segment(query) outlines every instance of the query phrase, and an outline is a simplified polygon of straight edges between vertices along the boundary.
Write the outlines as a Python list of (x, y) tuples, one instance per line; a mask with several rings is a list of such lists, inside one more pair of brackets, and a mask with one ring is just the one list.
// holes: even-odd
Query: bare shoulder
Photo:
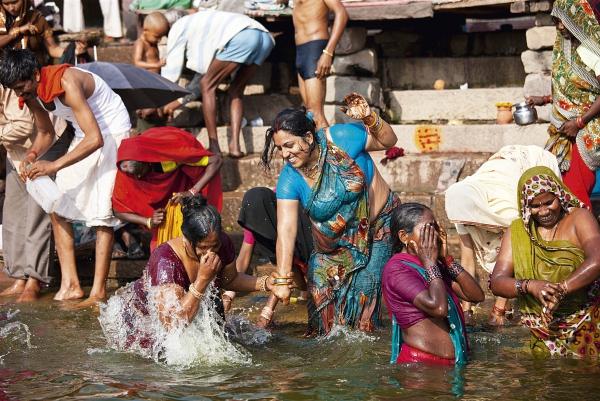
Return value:
[(569, 221), (572, 224), (578, 225), (583, 224), (588, 224), (591, 222), (597, 224), (597, 219), (590, 210), (583, 208), (574, 208), (565, 216), (565, 220)]

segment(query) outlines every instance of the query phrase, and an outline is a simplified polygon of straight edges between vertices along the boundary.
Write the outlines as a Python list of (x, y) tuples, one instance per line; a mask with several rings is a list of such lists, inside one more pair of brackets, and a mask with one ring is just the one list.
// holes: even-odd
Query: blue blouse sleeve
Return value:
[(279, 176), (276, 188), (276, 195), (277, 199), (292, 200), (300, 200), (301, 196), (297, 181), (294, 179), (293, 174), (292, 167), (287, 163), (282, 170)]
[(365, 151), (368, 136), (366, 129), (362, 123), (347, 123), (343, 124), (336, 124), (330, 127), (330, 135), (335, 145), (336, 145), (346, 152), (352, 159), (356, 159), (359, 154)]

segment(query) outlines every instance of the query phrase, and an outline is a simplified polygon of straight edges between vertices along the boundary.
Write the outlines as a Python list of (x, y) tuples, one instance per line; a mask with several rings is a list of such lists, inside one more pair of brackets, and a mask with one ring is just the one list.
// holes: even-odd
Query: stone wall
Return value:
[[(524, 92), (525, 96), (544, 96), (552, 94), (551, 93), (552, 48), (555, 42), (557, 33), (551, 19), (539, 16), (536, 19), (537, 26), (527, 30), (526, 35), (527, 45), (528, 49), (521, 54), (521, 58), (526, 76), (524, 83)], [(547, 106), (537, 107), (538, 117), (541, 121), (549, 121), (551, 105), (545, 105)]]

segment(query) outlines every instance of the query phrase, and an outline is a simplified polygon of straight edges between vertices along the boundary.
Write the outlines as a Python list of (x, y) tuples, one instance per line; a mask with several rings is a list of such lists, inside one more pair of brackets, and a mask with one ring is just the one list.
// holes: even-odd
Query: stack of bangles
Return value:
[(199, 292), (195, 287), (193, 283), (189, 285), (189, 293), (195, 298), (199, 300), (201, 300), (203, 296), (203, 293)]
[(523, 296), (527, 295), (528, 291), (528, 285), (530, 281), (529, 279), (524, 279), (526, 280), (515, 280), (515, 287), (517, 291), (517, 295), (519, 296)]
[(448, 264), (448, 268), (447, 269), (452, 280), (455, 281), (459, 275), (463, 272), (464, 272), (464, 268), (457, 262), (453, 260), (452, 261), (452, 262)]
[(583, 121), (583, 116), (578, 116), (576, 119), (576, 124), (578, 129), (582, 129), (585, 128), (586, 124), (584, 120)]
[(431, 266), (425, 268), (426, 274), (426, 280), (428, 284), (432, 282), (433, 280), (438, 279), (442, 279), (442, 274), (438, 266), (436, 265), (431, 265)]
[(264, 306), (260, 314), (261, 317), (270, 322), (272, 318), (274, 312), (272, 308), (268, 306)]
[(383, 125), (383, 121), (379, 115), (374, 111), (372, 111), (370, 117), (372, 117), (374, 121), (370, 125), (365, 123), (369, 131), (373, 134), (374, 134), (378, 133), (381, 129)]

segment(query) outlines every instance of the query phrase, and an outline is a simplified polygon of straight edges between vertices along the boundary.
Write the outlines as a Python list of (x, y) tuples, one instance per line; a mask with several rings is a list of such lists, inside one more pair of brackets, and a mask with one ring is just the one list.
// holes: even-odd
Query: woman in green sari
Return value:
[(569, 192), (558, 177), (548, 167), (535, 167), (525, 171), (519, 182), (518, 202), (520, 218), (514, 221), (503, 238), (498, 258), (491, 279), (491, 290), (495, 295), (507, 298), (519, 298), (522, 324), (529, 328), (531, 333), (531, 350), (534, 355), (598, 358), (600, 349), (600, 246), (600, 229), (594, 216), (580, 201)]
[(590, 206), (590, 195), (596, 180), (595, 172), (600, 166), (600, 92), (600, 25), (594, 14), (593, 7), (589, 4), (594, 0), (555, 0), (552, 15), (556, 23), (558, 33), (553, 51), (552, 78), (552, 96), (532, 96), (527, 99), (530, 104), (537, 106), (552, 102), (552, 110), (549, 129), (549, 138), (545, 148), (556, 156), (566, 185), (581, 201)]

